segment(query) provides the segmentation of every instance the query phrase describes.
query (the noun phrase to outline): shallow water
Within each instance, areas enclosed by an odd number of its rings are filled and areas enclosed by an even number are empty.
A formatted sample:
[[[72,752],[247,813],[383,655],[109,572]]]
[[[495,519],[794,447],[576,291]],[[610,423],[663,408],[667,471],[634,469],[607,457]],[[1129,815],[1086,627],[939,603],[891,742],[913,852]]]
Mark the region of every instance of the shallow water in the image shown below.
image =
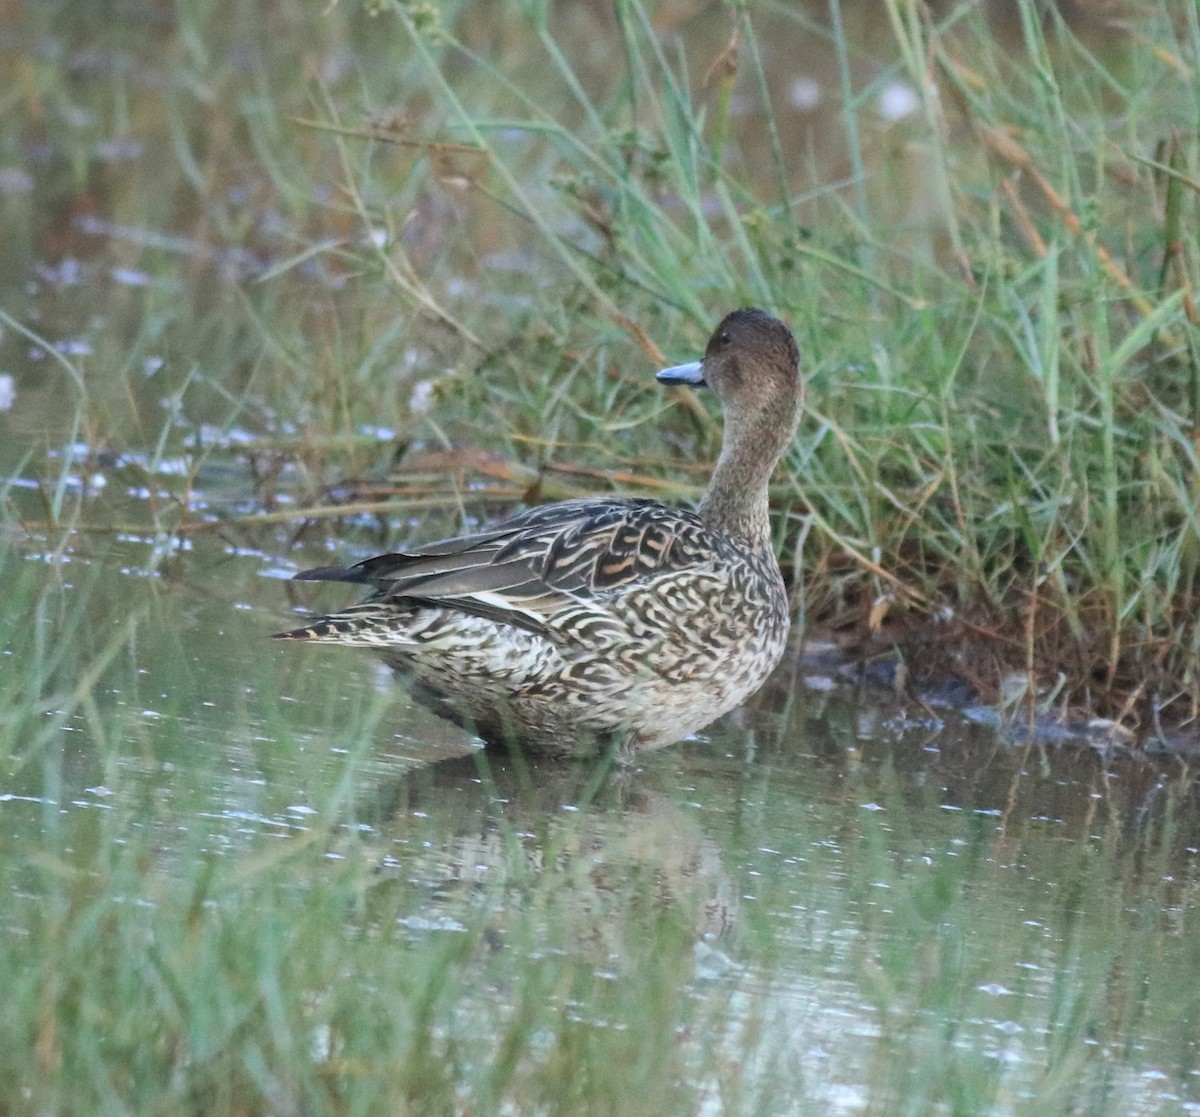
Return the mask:
[[[958,1092],[984,1101],[981,1112],[1016,1112],[1069,1084],[1080,1113],[1200,1112],[1196,1032],[1198,942],[1190,927],[1200,853],[1197,783],[1180,761],[1017,746],[948,714],[945,725],[876,694],[785,668],[754,703],[701,735],[617,773],[483,757],[460,731],[431,720],[367,655],[275,645],[265,635],[289,615],[289,588],[270,563],[205,539],[156,579],[127,573],[132,554],[117,551],[63,564],[11,552],[4,562],[5,687],[11,712],[21,686],[38,686],[40,708],[5,726],[9,758],[0,800],[6,930],[11,944],[30,934],[29,906],[60,902],[44,884],[31,888],[24,865],[86,859],[74,843],[94,811],[119,815],[121,842],[143,842],[154,867],[128,902],[154,905],[164,877],[190,878],[199,857],[234,862],[318,832],[330,858],[363,860],[378,891],[394,879],[413,891],[391,917],[415,943],[477,926],[484,895],[488,941],[537,966],[543,941],[618,984],[627,942],[651,905],[671,914],[681,932],[654,954],[653,966],[688,990],[696,1043],[718,1062],[687,1071],[704,1111],[717,1112],[733,1064],[747,1098],[767,1086],[787,1112],[898,1112],[911,1105],[949,1105]],[[561,1006],[597,1027],[619,1024],[587,1000]],[[498,997],[486,984],[463,998],[462,1013]],[[553,896],[552,910],[529,904],[540,889]]]

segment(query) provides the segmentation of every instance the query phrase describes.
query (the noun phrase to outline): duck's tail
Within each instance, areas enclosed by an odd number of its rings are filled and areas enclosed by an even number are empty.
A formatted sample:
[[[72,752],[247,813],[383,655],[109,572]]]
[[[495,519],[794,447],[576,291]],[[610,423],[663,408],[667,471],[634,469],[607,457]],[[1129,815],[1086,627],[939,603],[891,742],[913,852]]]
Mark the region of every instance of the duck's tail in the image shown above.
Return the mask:
[[[403,623],[404,614],[372,602],[365,602],[335,614],[314,618],[302,627],[273,634],[272,638],[402,650],[416,645],[406,630]]]

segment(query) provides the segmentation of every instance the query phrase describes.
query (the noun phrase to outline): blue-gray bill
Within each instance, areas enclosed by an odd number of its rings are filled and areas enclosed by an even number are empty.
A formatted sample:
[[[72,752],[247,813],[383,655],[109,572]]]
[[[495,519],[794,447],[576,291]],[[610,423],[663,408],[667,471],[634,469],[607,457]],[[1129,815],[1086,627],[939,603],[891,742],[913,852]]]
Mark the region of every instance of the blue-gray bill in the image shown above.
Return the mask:
[[[705,386],[706,382],[704,375],[703,361],[699,360],[662,369],[656,374],[656,378],[660,383],[672,385],[685,385],[695,387]]]

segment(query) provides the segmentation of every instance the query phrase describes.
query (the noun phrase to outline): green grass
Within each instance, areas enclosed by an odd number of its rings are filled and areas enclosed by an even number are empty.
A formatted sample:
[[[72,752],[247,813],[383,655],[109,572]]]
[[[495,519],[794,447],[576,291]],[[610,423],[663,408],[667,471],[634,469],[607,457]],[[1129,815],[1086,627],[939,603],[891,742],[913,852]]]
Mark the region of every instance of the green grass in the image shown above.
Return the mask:
[[[433,99],[431,137],[468,141],[487,153],[472,190],[503,203],[538,262],[556,274],[556,298],[537,300],[479,375],[504,427],[519,434],[548,429],[564,456],[647,419],[620,448],[635,453],[672,421],[608,389],[614,372],[643,362],[614,330],[645,347],[642,332],[672,357],[696,351],[716,316],[732,305],[758,302],[786,316],[799,332],[813,384],[809,425],[778,488],[784,549],[805,521],[806,615],[818,620],[879,598],[929,615],[946,605],[965,622],[949,629],[967,652],[964,673],[992,695],[1011,671],[1028,673],[1028,696],[1046,695],[1063,672],[1069,701],[1135,725],[1153,700],[1175,723],[1196,713],[1193,437],[1198,378],[1189,282],[1197,245],[1187,232],[1196,197],[1189,124],[1196,111],[1194,15],[1159,7],[1135,37],[1115,34],[1098,54],[1057,21],[1021,7],[1021,43],[1000,45],[972,6],[959,6],[935,24],[894,3],[894,58],[865,89],[846,56],[843,140],[853,179],[845,188],[796,188],[806,175],[763,76],[756,24],[744,10],[726,16],[741,38],[734,83],[755,110],[740,128],[721,118],[722,91],[704,91],[679,39],[657,35],[641,5],[617,5],[623,67],[598,87],[574,69],[546,17],[530,19],[520,55],[541,57],[537,85],[457,40],[449,17],[427,27],[406,7],[385,8],[380,17],[407,46]],[[869,109],[880,88],[901,79],[918,91],[938,82],[912,118],[885,129]],[[459,90],[451,80],[463,55],[488,71],[487,90]],[[709,457],[714,433],[702,425],[690,456]],[[359,194],[380,193],[386,180],[376,172],[355,182]],[[776,12],[773,35],[788,31],[788,19]],[[512,287],[482,272],[478,283]],[[569,355],[556,359],[545,333]]]
[[[180,203],[196,215],[189,233],[238,266],[240,252],[263,274],[238,288],[207,283],[212,261],[197,252],[181,273],[169,252],[116,246],[172,282],[126,296],[126,329],[103,331],[91,364],[124,374],[73,378],[89,446],[160,439],[191,450],[193,477],[230,428],[261,434],[252,458],[268,508],[283,484],[322,504],[328,483],[382,473],[389,449],[361,433],[382,427],[415,451],[467,443],[495,454],[492,491],[462,498],[444,460],[399,478],[418,523],[429,506],[485,516],[512,502],[604,487],[647,489],[664,474],[696,493],[719,432],[703,411],[670,407],[649,379],[655,361],[694,354],[721,312],[751,302],[783,314],[799,335],[811,384],[808,424],[776,483],[780,548],[795,564],[799,612],[813,623],[888,612],[945,649],[933,672],[957,671],[993,699],[1022,678],[1026,705],[1058,700],[1146,732],[1190,722],[1197,710],[1195,443],[1200,384],[1191,278],[1196,267],[1196,13],[1153,3],[1136,26],[1082,33],[1022,2],[1005,35],[987,27],[977,4],[947,5],[936,21],[892,0],[889,25],[848,44],[810,16],[779,7],[714,9],[690,24],[629,1],[606,13],[533,5],[496,22],[501,50],[450,5],[339,5],[324,16],[270,12],[268,40],[234,65],[223,46],[247,36],[245,5],[225,22],[203,5],[183,5],[168,45],[171,96],[152,102],[129,85],[96,115],[157,149],[183,201],[168,208],[147,183],[113,197],[112,224],[170,228]],[[787,104],[791,37],[824,65],[826,108],[815,123]],[[321,41],[326,76],[309,78],[279,65],[288,36]],[[168,360],[158,379],[176,413],[157,414],[136,372],[147,354]],[[918,99],[914,113],[889,123],[875,109],[881,92],[899,82]],[[77,133],[59,142],[78,153],[77,189],[96,190]],[[50,121],[63,90],[46,77],[37,103]],[[187,322],[176,319],[179,282],[197,298]]]

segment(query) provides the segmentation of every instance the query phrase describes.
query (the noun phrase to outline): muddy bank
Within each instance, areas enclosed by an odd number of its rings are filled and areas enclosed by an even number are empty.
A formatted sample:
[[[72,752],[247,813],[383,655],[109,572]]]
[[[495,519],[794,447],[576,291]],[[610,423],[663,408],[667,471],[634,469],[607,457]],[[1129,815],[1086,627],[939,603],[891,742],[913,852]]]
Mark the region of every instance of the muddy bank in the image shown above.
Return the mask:
[[[995,617],[921,616],[911,613],[883,619],[862,610],[819,621],[803,632],[796,653],[797,668],[810,686],[854,685],[889,692],[938,719],[950,715],[999,730],[1014,744],[1033,742],[1044,747],[1077,746],[1157,756],[1200,757],[1200,732],[1193,717],[1162,698],[1163,682],[1148,675],[1106,681],[1104,676],[1071,674],[1069,658],[1053,659],[1048,647],[1035,647],[1032,654],[1020,631],[998,627]]]

